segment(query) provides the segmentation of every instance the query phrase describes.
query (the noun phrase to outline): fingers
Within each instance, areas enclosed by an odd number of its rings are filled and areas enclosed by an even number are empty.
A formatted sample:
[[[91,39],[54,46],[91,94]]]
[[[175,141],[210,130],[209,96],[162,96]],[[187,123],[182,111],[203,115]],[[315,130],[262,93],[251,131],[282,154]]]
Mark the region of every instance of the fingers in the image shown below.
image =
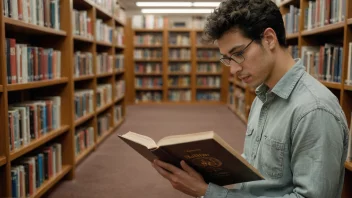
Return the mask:
[[[158,164],[154,163],[151,165],[156,169],[159,174],[160,174],[165,178],[169,180],[171,180],[172,174],[162,168],[163,167],[158,166]]]
[[[180,169],[172,165],[173,164],[166,163],[162,161],[158,160],[154,160],[154,163],[159,166],[171,172],[171,173],[175,173],[179,171]]]
[[[204,178],[195,170],[191,167],[183,160],[182,160],[180,164],[181,164],[181,166],[183,169],[185,171],[192,176],[195,176],[202,179]]]

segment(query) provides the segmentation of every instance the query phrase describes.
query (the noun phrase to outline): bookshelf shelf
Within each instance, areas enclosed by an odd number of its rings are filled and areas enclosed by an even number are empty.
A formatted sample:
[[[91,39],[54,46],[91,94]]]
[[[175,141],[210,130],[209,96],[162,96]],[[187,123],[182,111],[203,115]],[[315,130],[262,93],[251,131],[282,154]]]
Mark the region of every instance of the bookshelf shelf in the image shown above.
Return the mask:
[[[135,73],[136,76],[161,76],[164,74],[160,73]]]
[[[111,19],[112,17],[113,16],[109,13],[103,8],[96,4],[94,5],[96,9],[96,15],[98,18],[107,19]]]
[[[116,103],[124,99],[125,96],[121,96],[121,97],[115,99],[114,102],[115,103]]]
[[[95,76],[93,75],[83,75],[85,76],[75,77],[74,76],[74,81],[77,81],[90,80],[94,79]]]
[[[125,49],[125,46],[123,45],[115,45],[116,50],[117,49],[122,49],[120,50]]]
[[[97,143],[95,144],[100,145],[101,142],[102,144],[102,140],[103,141],[113,132],[114,128],[115,127],[112,127],[100,137],[98,137],[97,142]]]
[[[219,62],[219,59],[198,59],[195,61],[200,62]]]
[[[123,21],[116,17],[114,17],[116,23],[120,26],[125,26],[125,23]]]
[[[95,42],[98,46],[111,47],[112,47],[112,43],[107,42],[103,41],[95,41]]]
[[[192,46],[186,45],[169,45],[169,48],[189,48]]]
[[[199,89],[208,90],[206,89],[210,90],[217,89],[221,89],[221,87],[217,87],[203,86],[197,86],[196,89]]]
[[[70,165],[63,165],[61,171],[51,178],[50,178],[47,180],[39,187],[34,195],[29,198],[38,198],[43,197],[41,196],[51,188],[67,174],[72,168],[72,166]]]
[[[115,75],[120,75],[125,73],[125,70],[118,70],[120,71],[115,71]]]
[[[288,39],[298,39],[299,35],[298,31],[297,33],[287,34],[286,37]]]
[[[140,87],[136,87],[136,90],[145,91],[158,91],[164,89],[162,87],[158,87],[148,88]]]
[[[96,77],[99,78],[109,77],[114,75],[115,74],[111,72],[109,73],[97,74]]]
[[[172,89],[191,89],[191,86],[170,86],[167,88]]]
[[[76,120],[75,119],[75,124],[73,125],[77,126],[83,123],[92,118],[95,114],[95,112],[92,112],[88,114],[79,118]]]
[[[279,7],[293,5],[291,4],[295,5],[299,5],[299,0],[286,0],[282,1],[279,5]]]
[[[347,20],[347,24],[351,25],[352,23],[352,18],[351,18]]]
[[[344,90],[352,91],[352,85],[344,85]]]
[[[162,45],[136,45],[133,47],[138,48],[162,48]]]
[[[185,28],[171,28],[173,29],[168,29],[168,32],[189,32],[193,29]]]
[[[198,72],[197,75],[202,75],[213,76],[222,75],[222,72]]]
[[[58,129],[51,131],[39,138],[35,140],[32,140],[29,144],[22,147],[10,153],[10,157],[9,161],[12,161],[25,154],[39,147],[53,139],[68,131],[69,130],[69,126],[68,125],[64,125]]]
[[[106,104],[101,107],[97,108],[96,113],[97,114],[99,114],[107,109],[113,105],[113,102],[109,102],[111,103]]]
[[[197,101],[198,104],[205,105],[214,105],[225,104],[221,101],[204,101],[200,100],[202,101]]]
[[[218,49],[218,47],[214,45],[197,45],[196,47],[200,49]]]
[[[192,60],[188,59],[170,59],[167,61],[172,62],[189,62]]]
[[[6,28],[7,29],[12,30],[18,32],[22,32],[34,34],[48,34],[60,36],[65,36],[68,34],[64,31],[60,30],[56,30],[52,28],[44,27],[23,22],[23,21],[13,19],[5,17],[3,17]]]
[[[352,171],[352,162],[348,162],[350,161],[346,162],[345,163],[345,168],[349,170],[350,171]]]
[[[68,82],[68,78],[67,77],[63,77],[59,79],[49,80],[45,80],[32,82],[28,83],[20,84],[11,84],[7,85],[7,90],[10,91],[16,91],[30,89],[42,87],[50,86],[67,83]]]
[[[344,22],[340,22],[338,23],[326,25],[322,27],[315,28],[311,30],[306,30],[302,31],[302,36],[307,36],[319,34],[323,34],[333,33],[339,31],[343,31],[344,27]]]
[[[134,59],[134,61],[139,62],[162,62],[162,59]]]
[[[329,82],[324,81],[320,81],[322,84],[329,88],[337,89],[341,90],[339,89],[342,89],[342,84],[341,83]]]
[[[6,165],[6,157],[4,156],[0,156],[0,167],[4,165],[5,163]]]
[[[169,76],[173,76],[186,75],[191,75],[191,73],[187,72],[173,72],[168,74]]]
[[[157,32],[163,32],[163,29],[133,29],[133,31],[142,33]]]
[[[93,145],[89,147],[83,151],[77,156],[75,160],[75,164],[76,164],[80,163],[83,159],[95,149],[95,144],[93,144]]]
[[[94,41],[94,40],[83,36],[75,35],[73,36],[74,40],[84,42],[93,43]]]

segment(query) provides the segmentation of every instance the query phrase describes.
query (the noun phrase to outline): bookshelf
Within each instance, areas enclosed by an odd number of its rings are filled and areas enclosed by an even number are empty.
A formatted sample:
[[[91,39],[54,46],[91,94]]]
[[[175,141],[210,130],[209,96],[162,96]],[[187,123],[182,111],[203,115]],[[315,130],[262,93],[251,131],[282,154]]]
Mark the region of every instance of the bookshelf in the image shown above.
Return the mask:
[[[156,17],[155,20],[159,22],[155,28],[136,28],[132,26],[132,18],[129,19],[126,26],[126,34],[133,35],[126,40],[126,61],[128,65],[133,65],[133,67],[126,68],[126,74],[128,77],[126,83],[127,87],[126,102],[130,104],[222,104],[226,102],[227,92],[227,83],[225,78],[227,70],[222,71],[218,54],[219,52],[217,47],[213,45],[202,45],[197,36],[201,36],[202,30],[191,28],[172,28],[168,26],[169,20],[168,16],[161,19]],[[140,87],[135,83],[141,83],[146,82],[154,83],[154,86]],[[201,82],[212,83],[217,86],[204,86]],[[207,66],[209,67],[219,69],[216,71],[209,69],[209,71],[204,70]],[[144,58],[143,54],[150,54],[149,58]],[[203,71],[198,71],[199,66],[203,67]],[[214,101],[208,100],[213,99]]]
[[[301,14],[296,18],[297,24],[294,21],[293,25],[297,25],[297,31],[286,35],[288,46],[296,46],[296,53],[293,48],[292,53],[293,57],[301,57],[304,51],[306,46],[324,46],[325,43],[330,43],[343,49],[341,55],[339,65],[341,73],[337,73],[341,77],[339,81],[333,78],[328,81],[319,76],[317,77],[321,83],[331,90],[339,100],[347,119],[350,129],[351,127],[352,97],[352,85],[346,84],[345,81],[348,77],[349,61],[349,56],[351,56],[351,52],[349,52],[349,45],[352,41],[352,2],[347,0],[345,2],[344,6],[341,7],[341,11],[345,13],[345,17],[335,19],[333,24],[331,20],[328,24],[320,25],[322,24],[314,25],[311,28],[305,27],[309,25],[305,22],[306,18],[304,11],[309,8],[309,0],[284,0],[278,1],[278,5],[282,14],[286,14],[290,13],[290,6],[297,7],[300,11]],[[246,106],[245,111],[245,118],[242,113],[238,117],[246,123],[247,123],[249,110],[255,96],[253,88],[244,86],[238,84],[231,74],[228,78],[228,83],[231,88],[229,90],[227,105],[231,111],[238,115],[238,111],[234,106],[236,99],[233,93],[235,89],[243,89]],[[352,161],[346,161],[345,164],[346,171],[342,198],[352,197],[352,191],[350,187],[352,183]]]
[[[23,165],[23,159],[41,153],[45,154],[47,148],[55,143],[59,143],[61,147],[61,168],[53,176],[46,178],[30,197],[41,197],[63,178],[74,179],[77,165],[122,124],[125,120],[125,71],[124,67],[125,43],[125,13],[117,1],[111,1],[111,6],[96,3],[90,0],[50,1],[54,8],[49,8],[54,13],[56,6],[60,7],[58,15],[53,13],[51,21],[43,17],[43,27],[39,18],[36,24],[32,21],[27,21],[26,14],[22,13],[24,18],[15,19],[16,11],[12,11],[10,18],[7,11],[0,15],[1,30],[0,35],[3,42],[0,43],[1,62],[0,75],[0,117],[2,121],[0,127],[0,197],[12,197],[12,177],[17,168],[21,171],[19,166]],[[25,128],[19,128],[9,127],[14,123],[20,123],[15,116],[20,115],[27,110],[13,109],[18,105],[27,105],[27,102],[39,109],[36,117],[28,117],[28,123],[33,119],[40,119],[40,121],[32,121],[38,128],[28,129],[35,137],[28,136],[28,143],[24,136],[15,144],[8,141],[11,137],[17,139],[17,130],[20,134]],[[75,98],[77,91],[89,89],[92,111],[76,117],[78,107]],[[90,127],[91,144],[77,155],[75,153],[78,145],[76,131],[85,127]],[[32,71],[25,69],[24,56],[27,48],[29,53],[40,53],[34,55]],[[98,89],[102,84],[107,85],[111,89],[102,91],[103,97],[107,102],[98,107],[97,102]],[[102,116],[106,116],[107,131],[102,131],[100,138],[98,134],[99,120]],[[7,59],[7,49],[15,50],[14,59]],[[104,24],[103,32],[95,31],[99,21]],[[0,1],[0,10],[6,10],[5,1]],[[31,101],[44,100],[48,102],[35,104]],[[111,33],[112,37],[105,37],[100,33]],[[16,68],[13,64],[13,60],[20,61]],[[54,96],[60,96],[59,103],[55,100]],[[80,20],[75,20],[77,16],[81,16]],[[45,24],[48,20],[52,23]],[[45,49],[42,54],[41,48]],[[52,111],[50,115],[47,111]]]

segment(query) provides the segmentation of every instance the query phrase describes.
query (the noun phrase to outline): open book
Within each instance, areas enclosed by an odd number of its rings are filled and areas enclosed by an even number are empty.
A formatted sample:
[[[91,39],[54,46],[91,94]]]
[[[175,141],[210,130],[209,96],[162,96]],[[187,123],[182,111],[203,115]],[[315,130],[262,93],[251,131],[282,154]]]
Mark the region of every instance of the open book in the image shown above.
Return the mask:
[[[213,131],[207,131],[209,132],[204,132],[181,135],[168,136],[163,138],[156,143],[154,140],[146,136],[131,132],[118,136],[140,154],[151,162],[155,159],[159,159],[165,162],[171,163],[175,166],[180,168],[180,161],[183,160],[189,165],[202,175],[206,183],[211,182],[220,186],[264,179],[262,175],[238,153]]]

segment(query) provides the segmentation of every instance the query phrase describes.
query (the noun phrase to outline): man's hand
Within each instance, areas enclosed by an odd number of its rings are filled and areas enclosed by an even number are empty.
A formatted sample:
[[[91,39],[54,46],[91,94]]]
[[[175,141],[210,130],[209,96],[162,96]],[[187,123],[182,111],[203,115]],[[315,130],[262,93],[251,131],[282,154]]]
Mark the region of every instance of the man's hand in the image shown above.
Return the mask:
[[[153,166],[158,172],[160,174],[165,178],[168,179],[174,188],[182,192],[191,196],[197,197],[200,196],[204,196],[206,192],[208,186],[205,182],[202,176],[192,168],[186,164],[186,162],[182,160],[180,164],[181,164],[182,169],[180,169],[170,164],[163,162],[159,160],[155,160],[152,164]]]

